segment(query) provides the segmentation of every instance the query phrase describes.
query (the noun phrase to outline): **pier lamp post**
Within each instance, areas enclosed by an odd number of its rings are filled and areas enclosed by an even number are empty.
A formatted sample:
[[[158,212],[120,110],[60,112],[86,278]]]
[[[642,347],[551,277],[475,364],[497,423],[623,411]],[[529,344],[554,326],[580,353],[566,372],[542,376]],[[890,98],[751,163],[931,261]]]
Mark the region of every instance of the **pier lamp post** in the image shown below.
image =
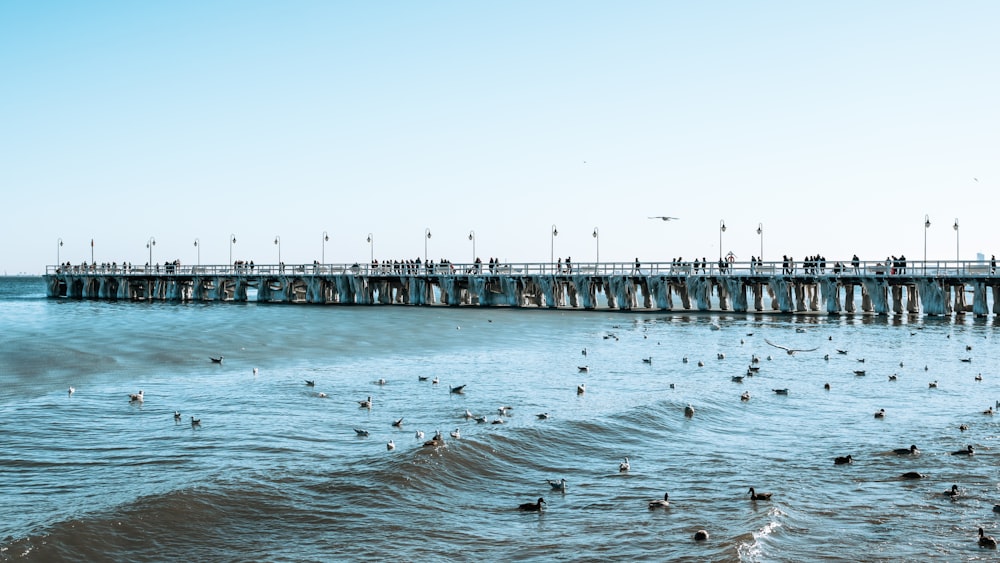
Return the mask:
[[[959,223],[957,218],[956,218],[953,225],[953,229],[955,230],[956,236],[956,262],[960,261],[959,260]],[[960,267],[957,263],[956,268]]]
[[[327,231],[324,231],[322,237],[322,247],[321,260],[321,264],[325,264],[325,244],[329,239],[329,237]]]
[[[924,248],[923,269],[926,274],[927,250],[927,232],[931,224],[929,219],[929,215],[925,215],[925,220],[924,225],[925,229],[924,244]]]
[[[550,267],[554,267],[555,260],[554,255],[554,238],[558,235],[558,231],[556,225],[552,224],[551,228],[550,245]]]
[[[152,254],[152,247],[156,245],[155,237],[151,236],[147,241],[146,245],[149,250],[149,264],[151,268],[153,263]]]
[[[759,223],[756,231],[760,238],[760,255],[758,256],[758,260],[762,261],[763,251],[763,228],[762,223]]]
[[[428,251],[427,252],[428,241],[432,236],[430,228],[425,228],[424,247],[424,263],[426,268],[427,261]]]
[[[473,254],[472,261],[473,267],[475,267],[476,256],[476,239],[474,230],[470,230],[468,238],[472,243]]]
[[[366,239],[370,246],[370,262],[374,264],[374,255],[373,251],[374,243],[374,238],[372,233],[369,233]]]
[[[595,239],[595,244],[596,256],[595,261],[598,265],[600,263],[599,256],[599,229],[595,226],[593,230],[592,235]]]
[[[724,220],[720,219],[719,238],[719,258],[721,262],[723,253],[722,246],[722,235],[726,230],[726,226]]]
[[[275,238],[274,243],[277,247],[278,251],[278,262],[280,268],[281,262],[281,241],[280,236],[276,235]]]
[[[236,238],[234,234],[231,234],[230,237],[229,242],[230,246],[229,259],[229,265],[232,266],[233,264],[232,254],[232,250],[233,244],[237,243],[236,242]]]
[[[61,256],[60,252],[63,245],[63,240],[60,236],[57,241],[57,265],[61,267]]]
[[[200,241],[197,237],[194,241],[194,246],[196,247],[197,251],[197,264],[200,268]]]

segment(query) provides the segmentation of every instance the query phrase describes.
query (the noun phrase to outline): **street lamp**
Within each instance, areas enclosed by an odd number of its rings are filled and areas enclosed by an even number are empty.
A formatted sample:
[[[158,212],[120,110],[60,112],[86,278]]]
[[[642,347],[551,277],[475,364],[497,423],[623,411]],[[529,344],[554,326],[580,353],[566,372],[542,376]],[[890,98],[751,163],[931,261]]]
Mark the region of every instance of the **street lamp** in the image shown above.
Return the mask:
[[[930,219],[929,221],[929,216],[925,214],[925,220],[924,225],[925,229],[924,244],[924,254],[923,263],[924,261],[923,268],[926,274],[927,256],[927,232],[931,224]]]
[[[61,257],[60,252],[63,245],[63,239],[60,237],[57,242],[57,265],[61,267]]]
[[[197,249],[197,264],[200,268],[200,241],[197,237],[194,241],[194,245]]]
[[[551,228],[550,245],[550,266],[554,265],[555,261],[554,254],[554,238],[558,235],[558,231],[556,225],[552,224]]]
[[[151,267],[153,263],[152,256],[152,248],[156,243],[155,239],[152,235],[147,241],[146,245],[149,250],[149,264]]]
[[[956,262],[960,261],[959,260],[959,223],[956,217],[953,227],[955,231],[956,235]]]
[[[274,243],[277,247],[278,251],[278,262],[279,266],[280,266],[282,262],[281,257],[281,241],[280,236],[276,235],[275,238]]]
[[[321,263],[325,265],[325,244],[329,239],[328,233],[324,230],[322,237],[322,246]]]
[[[595,261],[598,265],[600,263],[599,256],[599,229],[595,225],[592,235],[595,239],[596,253],[596,257]]]
[[[722,249],[722,235],[726,230],[726,226],[724,220],[720,220],[719,248],[719,256],[720,262],[722,259],[723,252]]]
[[[762,223],[759,223],[756,231],[760,238],[760,254],[758,257],[758,261],[762,261],[763,249],[763,230]]]
[[[427,241],[432,237],[431,232],[429,228],[425,228],[425,233],[424,244],[425,248],[424,255],[424,263],[426,267],[427,261]]]
[[[229,244],[230,242],[229,262],[230,266],[233,265],[232,252],[233,243],[234,245],[236,242],[236,238],[234,234],[231,234],[230,237]]]
[[[476,239],[474,230],[470,230],[468,238],[472,243],[473,255],[472,262],[474,268],[477,256],[476,251]]]
[[[374,241],[373,234],[369,233],[366,240],[370,245],[370,259],[371,263],[374,263],[374,256],[373,251]]]

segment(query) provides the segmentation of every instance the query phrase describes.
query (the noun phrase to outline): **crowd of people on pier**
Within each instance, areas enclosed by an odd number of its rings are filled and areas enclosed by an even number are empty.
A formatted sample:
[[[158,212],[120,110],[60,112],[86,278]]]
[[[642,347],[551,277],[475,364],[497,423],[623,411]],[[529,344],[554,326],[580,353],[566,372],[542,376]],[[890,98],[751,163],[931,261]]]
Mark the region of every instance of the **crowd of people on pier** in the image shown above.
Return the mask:
[[[437,261],[429,260],[424,264],[419,256],[415,259],[387,260],[380,261],[376,259],[371,260],[370,272],[374,273],[403,275],[430,274],[453,274],[458,273],[455,264],[446,258],[442,258]],[[472,265],[466,268],[465,273],[470,274],[483,274],[483,261],[477,257]],[[497,273],[501,267],[500,259],[491,257],[488,261],[487,268],[489,273]]]

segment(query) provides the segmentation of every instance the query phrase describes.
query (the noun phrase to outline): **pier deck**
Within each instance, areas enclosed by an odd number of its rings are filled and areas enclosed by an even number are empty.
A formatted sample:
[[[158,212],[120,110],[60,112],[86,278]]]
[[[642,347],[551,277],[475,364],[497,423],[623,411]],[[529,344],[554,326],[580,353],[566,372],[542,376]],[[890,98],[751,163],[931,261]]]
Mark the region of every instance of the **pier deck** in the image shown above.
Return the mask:
[[[596,309],[630,311],[757,311],[849,313],[857,312],[938,315],[969,312],[981,316],[1000,313],[1000,277],[990,265],[982,262],[927,262],[896,269],[879,262],[821,268],[817,266],[788,268],[781,263],[724,263],[695,268],[690,264],[658,263],[640,266],[619,263],[575,264],[569,269],[545,263],[506,264],[490,268],[480,264],[450,264],[427,267],[402,264],[380,266],[352,265],[164,266],[129,268],[87,265],[47,267],[45,277],[48,297],[136,301],[201,301],[332,304]]]

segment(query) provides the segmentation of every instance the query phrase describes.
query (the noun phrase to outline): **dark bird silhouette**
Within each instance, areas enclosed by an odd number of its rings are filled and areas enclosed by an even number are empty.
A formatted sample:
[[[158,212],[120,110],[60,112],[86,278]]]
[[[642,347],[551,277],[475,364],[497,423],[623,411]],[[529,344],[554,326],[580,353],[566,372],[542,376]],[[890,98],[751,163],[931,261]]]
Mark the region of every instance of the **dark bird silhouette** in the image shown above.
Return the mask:
[[[542,505],[546,503],[542,497],[539,497],[537,502],[533,503],[524,503],[519,505],[519,510],[525,511],[542,512]]]

